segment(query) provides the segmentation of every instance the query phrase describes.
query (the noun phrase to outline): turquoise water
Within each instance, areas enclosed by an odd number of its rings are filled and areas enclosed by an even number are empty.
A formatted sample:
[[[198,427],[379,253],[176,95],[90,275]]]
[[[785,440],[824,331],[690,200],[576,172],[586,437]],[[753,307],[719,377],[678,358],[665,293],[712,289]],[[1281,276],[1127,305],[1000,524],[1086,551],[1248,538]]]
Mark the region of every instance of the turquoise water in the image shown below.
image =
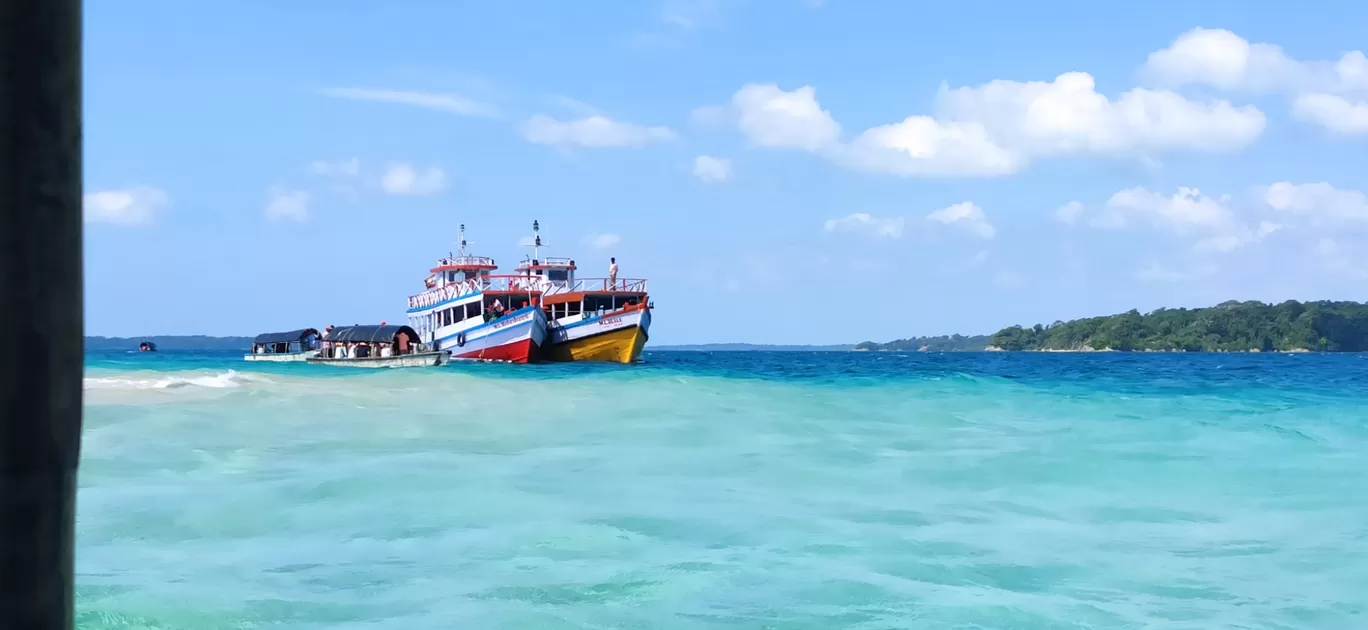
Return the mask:
[[[317,365],[261,366],[218,355],[98,353],[87,358],[86,423],[78,509],[78,627],[86,629],[417,629],[1244,628],[1368,628],[1368,355],[647,353],[644,366],[464,366],[359,373]]]

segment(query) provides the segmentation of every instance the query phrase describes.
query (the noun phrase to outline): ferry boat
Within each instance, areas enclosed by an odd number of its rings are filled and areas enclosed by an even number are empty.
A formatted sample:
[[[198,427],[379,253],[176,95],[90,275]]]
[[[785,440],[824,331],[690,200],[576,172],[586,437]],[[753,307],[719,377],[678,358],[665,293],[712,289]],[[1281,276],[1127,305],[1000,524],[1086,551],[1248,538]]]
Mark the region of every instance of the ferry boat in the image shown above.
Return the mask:
[[[422,341],[435,348],[449,350],[453,359],[528,363],[535,360],[546,336],[546,317],[540,306],[540,288],[525,275],[494,275],[498,267],[492,258],[467,254],[464,225],[460,225],[459,254],[440,259],[425,281],[427,290],[408,299],[408,319]]]
[[[288,332],[263,333],[254,338],[250,353],[244,355],[244,360],[253,361],[288,362],[304,361],[310,357],[317,355],[319,351],[318,342],[321,336],[316,329],[307,328]]]
[[[575,278],[576,266],[574,259],[549,257],[543,260],[534,260],[518,269],[537,280],[542,288],[541,305],[547,317],[547,339],[540,356],[546,361],[598,361],[630,363],[638,360],[648,339],[653,307],[650,302],[645,279]],[[534,221],[534,232],[539,230]]]
[[[419,337],[417,331],[407,325],[360,325],[333,329],[321,352],[306,359],[309,364],[370,368],[441,366],[449,362],[451,355],[449,351],[433,349],[418,341]]]

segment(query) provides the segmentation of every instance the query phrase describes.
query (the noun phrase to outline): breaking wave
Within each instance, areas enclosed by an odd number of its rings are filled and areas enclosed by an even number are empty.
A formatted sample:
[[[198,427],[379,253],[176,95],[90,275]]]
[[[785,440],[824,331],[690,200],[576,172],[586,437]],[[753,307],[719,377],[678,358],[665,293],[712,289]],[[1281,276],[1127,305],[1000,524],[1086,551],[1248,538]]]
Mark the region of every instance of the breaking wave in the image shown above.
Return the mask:
[[[229,389],[274,382],[264,375],[242,373],[230,369],[222,372],[178,374],[156,373],[138,373],[115,376],[107,376],[85,377],[83,387],[87,390],[157,390],[187,388]]]

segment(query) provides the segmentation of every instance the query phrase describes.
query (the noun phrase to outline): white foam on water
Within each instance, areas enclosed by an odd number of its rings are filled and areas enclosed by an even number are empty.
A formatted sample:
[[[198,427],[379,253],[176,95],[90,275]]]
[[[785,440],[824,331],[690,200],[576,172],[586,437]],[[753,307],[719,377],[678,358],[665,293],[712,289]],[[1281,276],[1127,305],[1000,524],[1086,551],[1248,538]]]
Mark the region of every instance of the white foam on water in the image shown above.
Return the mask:
[[[225,372],[178,374],[159,374],[139,376],[130,375],[118,377],[86,377],[83,382],[85,390],[156,390],[192,387],[219,389],[238,388],[256,384],[273,382],[270,378],[259,374],[246,374],[230,369]]]

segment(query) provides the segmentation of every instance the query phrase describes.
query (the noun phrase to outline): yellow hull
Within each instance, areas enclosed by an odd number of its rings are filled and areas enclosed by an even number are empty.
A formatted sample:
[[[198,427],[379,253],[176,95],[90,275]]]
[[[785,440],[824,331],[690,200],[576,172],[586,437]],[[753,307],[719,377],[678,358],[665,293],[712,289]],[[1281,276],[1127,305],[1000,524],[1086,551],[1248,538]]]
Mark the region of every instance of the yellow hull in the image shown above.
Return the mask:
[[[550,361],[564,362],[571,361],[599,361],[629,363],[638,360],[647,340],[647,335],[639,325],[555,344],[548,344],[541,349],[540,358]]]

